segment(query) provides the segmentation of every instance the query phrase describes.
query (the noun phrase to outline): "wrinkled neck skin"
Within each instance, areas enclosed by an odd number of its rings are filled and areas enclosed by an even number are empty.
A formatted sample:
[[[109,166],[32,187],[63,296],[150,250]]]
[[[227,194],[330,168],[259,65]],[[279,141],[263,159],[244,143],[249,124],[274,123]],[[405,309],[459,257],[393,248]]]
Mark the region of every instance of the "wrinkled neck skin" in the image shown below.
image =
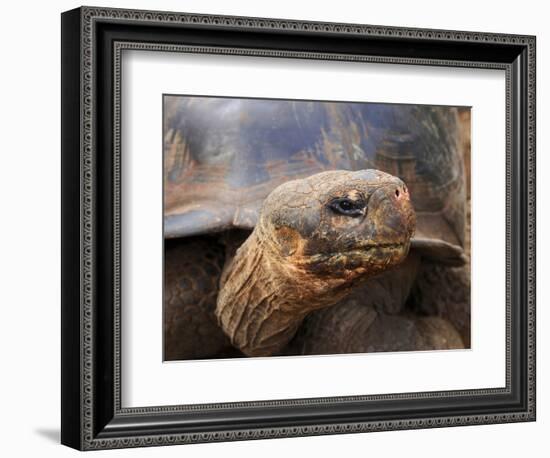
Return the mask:
[[[330,306],[344,298],[359,280],[369,278],[363,270],[347,276],[316,275],[307,270],[308,262],[298,256],[283,257],[271,238],[265,235],[260,224],[255,229],[249,237],[239,248],[232,259],[227,260],[221,279],[220,292],[218,296],[216,313],[219,323],[234,345],[248,356],[267,356],[279,353],[293,337],[306,315],[315,310]]]

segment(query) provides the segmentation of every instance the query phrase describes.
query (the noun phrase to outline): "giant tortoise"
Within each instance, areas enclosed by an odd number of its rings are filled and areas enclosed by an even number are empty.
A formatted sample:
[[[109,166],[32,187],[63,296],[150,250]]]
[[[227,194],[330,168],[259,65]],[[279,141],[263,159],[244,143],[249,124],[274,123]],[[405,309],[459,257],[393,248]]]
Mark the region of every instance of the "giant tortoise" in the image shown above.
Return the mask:
[[[459,149],[457,108],[361,103],[166,96],[164,102],[164,218],[165,258],[164,359],[171,360],[239,356],[254,356],[462,348],[469,345],[469,274],[464,250],[465,226],[465,183],[463,157]]]

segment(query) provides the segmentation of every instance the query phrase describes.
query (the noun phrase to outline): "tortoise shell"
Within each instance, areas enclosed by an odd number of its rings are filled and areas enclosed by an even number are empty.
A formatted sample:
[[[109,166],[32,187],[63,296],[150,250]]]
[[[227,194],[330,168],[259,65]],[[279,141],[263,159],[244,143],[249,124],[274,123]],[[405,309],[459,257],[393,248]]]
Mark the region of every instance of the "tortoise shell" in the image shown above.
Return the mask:
[[[417,229],[412,246],[435,258],[458,264],[462,263],[465,234],[466,192],[464,167],[457,107],[341,102],[306,101],[183,96],[164,96],[164,234],[167,239],[223,231],[231,228],[252,229],[256,223],[262,202],[273,189],[284,182],[328,170],[343,169],[347,170],[378,169],[399,177],[407,184],[417,215]]]

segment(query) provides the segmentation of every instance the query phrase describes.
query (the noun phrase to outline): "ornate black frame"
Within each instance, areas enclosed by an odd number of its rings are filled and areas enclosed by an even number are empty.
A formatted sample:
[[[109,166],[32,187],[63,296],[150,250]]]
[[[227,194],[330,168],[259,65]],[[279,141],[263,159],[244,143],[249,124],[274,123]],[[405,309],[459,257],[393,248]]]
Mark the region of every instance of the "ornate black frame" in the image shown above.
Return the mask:
[[[535,37],[525,36],[252,18],[201,15],[84,7],[62,13],[62,443],[81,450],[217,441],[496,423],[535,420]],[[507,147],[507,382],[505,388],[347,397],[140,408],[122,408],[120,402],[120,70],[120,55],[125,48],[187,52],[345,60],[501,69],[506,70]]]

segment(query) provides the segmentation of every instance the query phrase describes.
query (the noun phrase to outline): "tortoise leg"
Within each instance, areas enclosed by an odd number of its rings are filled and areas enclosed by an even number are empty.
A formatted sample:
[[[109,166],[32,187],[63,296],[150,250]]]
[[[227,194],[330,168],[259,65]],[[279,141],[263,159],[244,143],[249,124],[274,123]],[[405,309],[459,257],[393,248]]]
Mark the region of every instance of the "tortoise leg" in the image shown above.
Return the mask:
[[[164,334],[164,359],[169,361],[234,356],[235,351],[218,325],[214,313],[219,286],[219,280],[224,261],[224,246],[218,243],[215,238],[206,236],[172,240],[167,240],[165,244]]]
[[[394,315],[376,311],[374,307],[366,305],[356,298],[350,298],[334,306],[312,314],[307,318],[285,354],[302,355],[357,353],[407,351],[457,349],[465,348],[461,337],[450,321],[440,317],[418,317],[404,314]]]
[[[424,261],[419,271],[416,283],[411,295],[411,304],[418,313],[431,316],[438,316],[450,322],[459,332],[466,348],[470,348],[470,283],[469,266],[459,267],[450,267],[428,261]]]
[[[464,349],[465,345],[462,337],[454,325],[447,319],[440,317],[420,317],[414,319],[418,333],[418,338],[416,344],[418,350],[432,350],[455,349]]]
[[[334,306],[311,313],[306,319],[286,351],[286,354],[331,354],[448,349],[464,348],[463,340],[452,323],[446,317],[424,316],[426,311],[412,314],[409,305],[412,292],[416,290],[418,272],[422,269],[419,256],[411,255],[400,267],[368,281],[350,296]]]
[[[365,352],[410,351],[437,350],[460,349],[464,348],[461,336],[450,322],[440,317],[419,317],[407,315],[390,316],[380,314],[372,324],[363,340],[361,349]]]

